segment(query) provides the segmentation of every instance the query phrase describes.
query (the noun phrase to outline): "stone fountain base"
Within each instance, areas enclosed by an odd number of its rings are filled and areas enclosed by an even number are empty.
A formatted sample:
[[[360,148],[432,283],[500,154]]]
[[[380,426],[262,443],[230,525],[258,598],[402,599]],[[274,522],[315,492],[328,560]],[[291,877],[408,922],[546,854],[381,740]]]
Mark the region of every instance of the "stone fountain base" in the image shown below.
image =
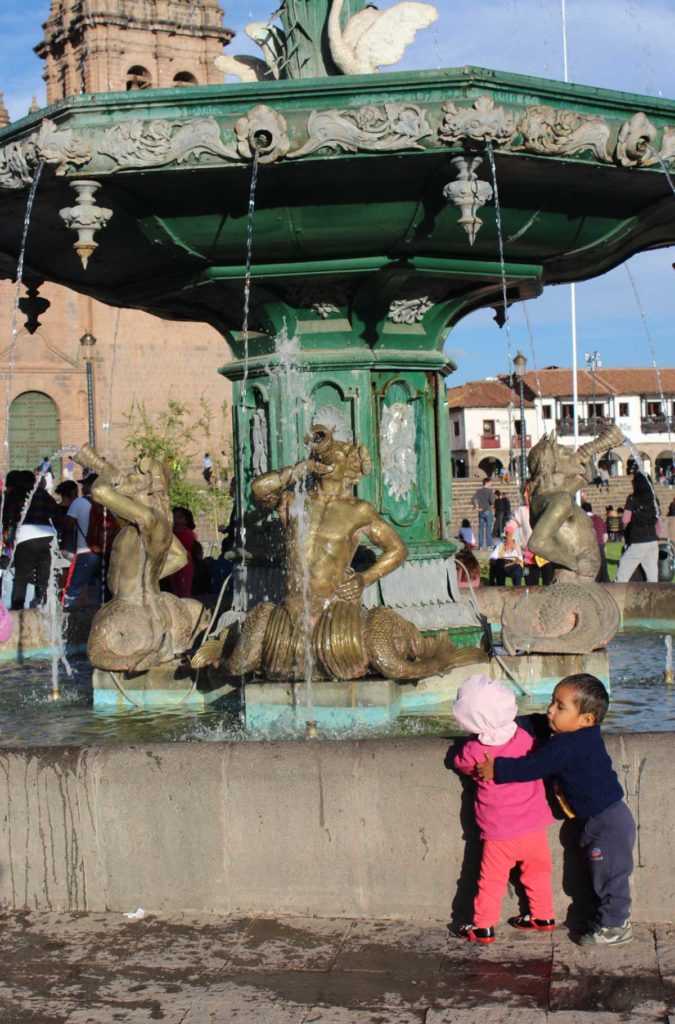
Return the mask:
[[[554,687],[563,677],[574,673],[587,672],[598,676],[609,690],[609,663],[606,651],[596,651],[585,655],[553,654],[522,656],[501,656],[487,664],[465,665],[443,675],[431,676],[412,683],[370,678],[350,681],[317,681],[313,683],[311,711],[308,705],[308,686],[303,682],[250,682],[243,685],[243,701],[245,725],[250,732],[268,734],[304,732],[308,721],[316,722],[318,732],[347,732],[359,728],[379,729],[406,718],[449,714],[458,689],[471,673],[481,673],[511,685],[516,693],[542,707],[547,703]]]
[[[182,659],[175,659],[145,672],[133,673],[112,672],[94,668],[92,678],[94,707],[98,709],[129,709],[133,707],[162,710],[169,710],[176,707],[202,708],[224,698],[236,689],[234,681],[219,670],[213,669],[194,670]]]
[[[458,689],[466,677],[474,672],[484,673],[513,687],[517,695],[543,706],[559,679],[572,673],[587,672],[596,675],[609,688],[609,665],[606,651],[598,651],[583,655],[553,654],[522,656],[501,655],[490,663],[478,662],[457,668],[446,674],[431,676],[412,683],[376,677],[347,681],[317,680],[311,686],[311,708],[309,689],[305,682],[247,682],[243,684],[215,668],[196,672],[180,658],[142,673],[127,674],[95,669],[93,673],[93,700],[95,708],[120,710],[134,707],[161,710],[179,707],[202,708],[231,696],[242,709],[246,728],[255,734],[295,733],[304,731],[308,721],[316,722],[319,729],[342,733],[364,728],[381,729],[401,718],[449,714]]]

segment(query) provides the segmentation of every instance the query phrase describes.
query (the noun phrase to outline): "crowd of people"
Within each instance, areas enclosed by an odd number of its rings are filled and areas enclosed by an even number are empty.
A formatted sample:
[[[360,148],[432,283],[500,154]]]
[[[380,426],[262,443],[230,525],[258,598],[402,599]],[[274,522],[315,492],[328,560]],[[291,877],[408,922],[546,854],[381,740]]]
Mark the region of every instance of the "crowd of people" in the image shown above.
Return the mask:
[[[555,565],[529,551],[528,543],[532,532],[529,513],[529,484],[525,487],[523,503],[512,510],[508,496],[493,487],[491,478],[485,478],[470,501],[478,513],[478,539],[468,518],[463,519],[456,538],[463,544],[456,557],[463,568],[459,585],[480,584],[481,570],[475,552],[488,551],[488,584],[502,586],[510,581],[513,586],[547,585],[553,582]],[[648,476],[639,470],[631,476],[631,491],[623,507],[605,506],[604,516],[596,512],[587,494],[581,494],[581,507],[591,520],[597,539],[601,562],[596,581],[610,583],[606,554],[606,543],[617,541],[624,543],[616,577],[617,582],[627,582],[632,579],[643,579],[649,582],[659,582],[659,560],[662,542],[670,542],[672,562],[675,549],[675,498],[670,501],[667,512],[663,516],[658,498]],[[604,478],[595,478],[598,488],[605,486]]]
[[[78,480],[74,479],[75,463],[70,459],[63,465],[63,479],[55,485],[51,461],[45,457],[36,470],[10,470],[5,481],[2,508],[2,550],[0,570],[11,579],[10,608],[14,610],[43,606],[51,585],[64,609],[101,604],[111,597],[106,585],[108,564],[114,540],[125,523],[92,499],[91,491],[98,474],[86,473]],[[207,558],[197,536],[194,518],[189,508],[173,507],[173,530],[189,556],[186,566],[161,581],[162,588],[180,597],[200,596],[217,591],[230,566],[223,549],[219,558]],[[223,542],[224,549],[231,546],[228,540]]]

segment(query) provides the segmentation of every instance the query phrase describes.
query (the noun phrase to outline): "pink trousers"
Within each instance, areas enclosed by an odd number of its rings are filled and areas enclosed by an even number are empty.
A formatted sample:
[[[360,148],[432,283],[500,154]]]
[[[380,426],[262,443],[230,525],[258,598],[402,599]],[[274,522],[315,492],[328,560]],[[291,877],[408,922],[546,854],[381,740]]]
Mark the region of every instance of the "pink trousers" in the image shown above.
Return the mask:
[[[474,926],[481,928],[492,927],[500,920],[502,900],[506,892],[510,871],[519,863],[521,880],[527,894],[531,917],[539,919],[552,919],[554,915],[551,876],[551,858],[546,829],[508,839],[484,839],[478,891],[474,904]]]

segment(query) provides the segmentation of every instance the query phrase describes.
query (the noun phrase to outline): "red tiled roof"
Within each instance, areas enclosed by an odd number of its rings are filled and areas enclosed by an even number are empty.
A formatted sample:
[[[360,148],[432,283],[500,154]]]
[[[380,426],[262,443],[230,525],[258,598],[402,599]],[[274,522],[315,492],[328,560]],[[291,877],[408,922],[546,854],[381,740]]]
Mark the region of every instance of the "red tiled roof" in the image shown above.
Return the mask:
[[[518,404],[518,396],[506,385],[500,381],[473,381],[457,387],[448,389],[447,394],[449,409],[507,407],[511,404]],[[529,408],[533,407],[533,401],[526,400],[525,405]]]
[[[619,395],[652,395],[657,397],[660,391],[655,368],[625,367],[623,368],[600,368],[595,373],[595,383],[591,372],[585,369],[577,369],[577,387],[579,397],[591,398],[595,392],[596,397]],[[526,371],[524,379],[528,390],[534,395],[538,395],[540,387],[542,398],[572,398],[572,369],[552,367],[539,370],[538,373],[532,370]],[[659,372],[661,387],[665,395],[675,394],[675,368],[661,368]],[[507,379],[501,375],[500,380]]]

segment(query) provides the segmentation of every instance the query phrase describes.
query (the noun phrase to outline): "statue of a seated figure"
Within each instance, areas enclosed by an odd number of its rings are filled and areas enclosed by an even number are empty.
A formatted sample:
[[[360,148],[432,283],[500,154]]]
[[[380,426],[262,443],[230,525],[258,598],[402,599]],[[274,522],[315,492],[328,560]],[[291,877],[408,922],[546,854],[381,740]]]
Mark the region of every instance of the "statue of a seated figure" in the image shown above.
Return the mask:
[[[126,521],[113,543],[106,581],[113,598],[94,615],[88,641],[87,654],[93,667],[115,671],[142,671],[171,660],[185,651],[206,613],[200,602],[190,599],[182,599],[160,591],[159,580],[183,567],[187,562],[187,553],[174,535],[168,493],[169,476],[165,468],[157,459],[140,457],[128,472],[122,472],[101,456],[89,444],[85,444],[75,457],[76,461],[100,474],[91,489],[92,498]]]
[[[297,464],[263,474],[253,481],[252,490],[257,503],[279,514],[285,533],[286,569],[284,601],[279,605],[264,601],[253,608],[247,616],[234,649],[223,665],[232,676],[261,671],[269,679],[304,679],[310,674],[325,678],[356,679],[372,671],[387,678],[414,679],[460,665],[485,660],[487,655],[475,648],[454,648],[446,632],[426,638],[410,623],[391,610],[381,607],[366,610],[360,601],[363,589],[397,568],[407,557],[407,546],[371,503],[353,496],[353,487],[372,467],[366,447],[334,439],[331,428],[315,423],[306,439],[310,456]],[[361,537],[365,538],[381,552],[369,568],[359,573],[350,566]],[[193,666],[217,663],[222,653],[226,635],[206,642],[192,661]]]

